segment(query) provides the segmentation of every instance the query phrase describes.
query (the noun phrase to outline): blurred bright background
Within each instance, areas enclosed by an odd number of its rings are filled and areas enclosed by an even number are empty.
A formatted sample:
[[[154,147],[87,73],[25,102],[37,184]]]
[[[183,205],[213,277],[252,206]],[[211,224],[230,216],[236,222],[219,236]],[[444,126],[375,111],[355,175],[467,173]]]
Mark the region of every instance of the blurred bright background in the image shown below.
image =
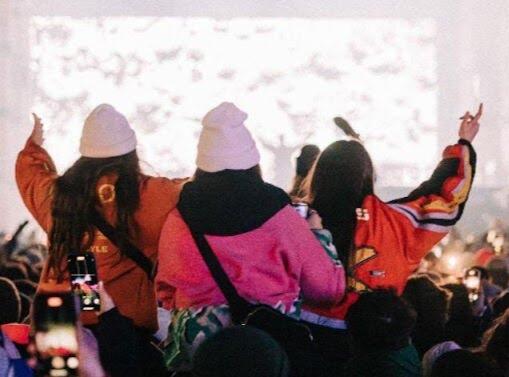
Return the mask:
[[[497,218],[509,218],[509,43],[509,1],[447,0],[363,0],[206,1],[148,1],[0,0],[0,161],[2,165],[0,184],[4,200],[0,204],[0,229],[12,228],[20,220],[28,218],[14,185],[14,160],[31,130],[30,111],[36,111],[46,125],[46,146],[61,172],[77,159],[80,132],[85,115],[98,104],[108,102],[125,114],[137,132],[145,171],[176,178],[193,174],[200,120],[207,110],[225,100],[234,102],[249,114],[247,124],[257,141],[262,154],[262,167],[266,180],[288,189],[293,174],[295,158],[302,144],[315,143],[322,148],[342,136],[332,123],[333,116],[344,116],[362,136],[376,164],[379,192],[386,200],[405,194],[430,175],[445,145],[456,142],[458,119],[466,110],[474,111],[481,100],[485,103],[484,127],[477,141],[479,164],[471,202],[460,225],[470,231],[486,227]]]

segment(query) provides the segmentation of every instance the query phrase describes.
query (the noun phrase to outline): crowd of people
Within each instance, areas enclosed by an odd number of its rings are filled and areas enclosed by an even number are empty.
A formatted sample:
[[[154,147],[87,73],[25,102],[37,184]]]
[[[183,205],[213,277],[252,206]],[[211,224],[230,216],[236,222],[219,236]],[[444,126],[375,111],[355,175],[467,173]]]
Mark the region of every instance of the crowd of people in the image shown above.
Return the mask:
[[[476,155],[472,144],[480,128],[482,105],[474,116],[467,112],[461,118],[458,142],[447,147],[433,175],[405,197],[384,203],[373,190],[376,176],[371,158],[359,136],[345,120],[335,121],[349,139],[335,141],[322,151],[314,145],[304,145],[297,160],[296,175],[289,193],[262,180],[258,147],[244,124],[247,114],[231,103],[222,103],[203,117],[194,176],[173,179],[144,175],[138,162],[136,133],[123,115],[108,104],[97,106],[84,121],[80,147],[81,157],[61,176],[44,146],[44,125],[34,113],[34,128],[16,162],[16,179],[21,197],[35,220],[47,235],[47,246],[23,235],[24,222],[14,234],[5,234],[0,255],[0,377],[43,375],[60,376],[347,376],[468,376],[509,377],[509,253],[503,223],[467,243],[453,228],[460,219],[475,177]],[[73,275],[70,256],[93,252],[99,283],[95,286],[101,307],[90,311],[77,301],[68,314],[54,309],[64,307]],[[78,347],[67,346],[65,358],[44,354],[42,333],[50,331],[54,321],[66,318]]]

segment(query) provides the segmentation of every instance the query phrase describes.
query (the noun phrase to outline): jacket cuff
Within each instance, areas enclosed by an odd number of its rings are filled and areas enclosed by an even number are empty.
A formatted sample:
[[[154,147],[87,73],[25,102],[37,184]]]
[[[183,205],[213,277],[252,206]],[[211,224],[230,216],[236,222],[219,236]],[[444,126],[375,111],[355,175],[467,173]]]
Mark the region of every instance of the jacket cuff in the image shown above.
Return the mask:
[[[472,147],[472,144],[468,141],[464,139],[460,138],[458,141],[458,144],[464,145]]]
[[[330,231],[326,229],[317,229],[313,228],[312,231],[316,236],[321,236],[326,239],[329,243],[332,242],[332,235]]]
[[[118,307],[113,307],[113,308],[103,313],[98,316],[100,321],[103,322],[109,322],[119,320],[117,319],[121,316],[117,308]]]
[[[42,146],[37,144],[33,141],[31,137],[28,139],[22,152],[42,152],[47,154],[47,151]]]

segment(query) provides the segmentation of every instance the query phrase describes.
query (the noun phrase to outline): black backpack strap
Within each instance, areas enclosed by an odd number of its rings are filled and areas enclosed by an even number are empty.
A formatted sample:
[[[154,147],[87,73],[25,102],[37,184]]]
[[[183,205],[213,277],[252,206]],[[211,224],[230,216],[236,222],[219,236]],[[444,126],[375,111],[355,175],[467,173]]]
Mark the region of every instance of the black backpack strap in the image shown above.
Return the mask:
[[[245,301],[238,293],[236,289],[229,279],[212,249],[211,249],[210,245],[203,234],[197,233],[191,230],[191,233],[200,252],[212,276],[227,300],[230,304],[238,302]]]
[[[195,232],[186,221],[197,247],[209,270],[214,280],[229,304],[232,317],[234,323],[239,324],[242,322],[253,307],[249,302],[239,295],[235,287],[230,280],[220,263],[217,257],[211,248],[203,233]]]
[[[153,273],[153,265],[149,258],[144,255],[139,249],[127,240],[124,241],[122,250],[128,258],[129,258],[139,266],[147,275],[150,281],[153,281],[152,271]],[[109,224],[103,216],[94,208],[91,208],[91,214],[92,224],[106,237],[116,246],[119,247],[120,243],[115,228]]]

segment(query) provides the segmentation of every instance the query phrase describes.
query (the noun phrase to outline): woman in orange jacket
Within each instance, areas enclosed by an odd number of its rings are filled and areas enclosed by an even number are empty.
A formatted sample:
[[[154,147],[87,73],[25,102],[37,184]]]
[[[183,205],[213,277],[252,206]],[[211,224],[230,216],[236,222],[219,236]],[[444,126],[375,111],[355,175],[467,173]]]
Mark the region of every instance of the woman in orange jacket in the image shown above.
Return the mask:
[[[44,290],[70,289],[66,264],[66,257],[69,252],[90,251],[95,254],[99,277],[114,300],[121,314],[131,319],[136,326],[152,332],[157,331],[157,305],[153,284],[147,273],[125,254],[125,246],[128,242],[135,245],[150,261],[155,262],[160,232],[168,213],[176,206],[181,187],[181,181],[147,176],[141,173],[136,148],[136,136],[125,117],[109,105],[103,104],[94,109],[85,121],[80,146],[81,157],[62,176],[58,175],[51,157],[43,147],[43,126],[39,118],[34,114],[34,129],[16,162],[16,180],[21,195],[27,208],[48,235],[49,245],[49,257],[45,265],[39,289]],[[116,230],[116,240],[115,245],[97,229],[91,217],[94,209]],[[85,324],[97,323],[96,315],[85,313],[81,317]]]

